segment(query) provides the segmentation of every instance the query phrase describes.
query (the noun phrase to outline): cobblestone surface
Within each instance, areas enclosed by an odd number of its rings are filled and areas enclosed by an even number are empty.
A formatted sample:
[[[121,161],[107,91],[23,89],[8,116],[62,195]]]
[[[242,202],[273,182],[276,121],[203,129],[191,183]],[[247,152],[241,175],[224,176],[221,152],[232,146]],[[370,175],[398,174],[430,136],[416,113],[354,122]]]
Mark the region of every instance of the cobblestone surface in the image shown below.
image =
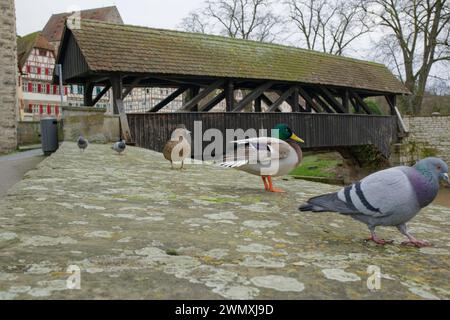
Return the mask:
[[[416,236],[433,242],[435,247],[422,249],[402,247],[399,243],[405,239],[393,229],[380,229],[380,236],[397,240],[393,246],[380,247],[363,241],[367,236],[366,227],[349,218],[333,214],[301,214],[297,212],[298,205],[309,197],[320,193],[336,191],[337,187],[298,180],[276,180],[277,185],[287,190],[286,194],[269,194],[264,192],[260,178],[210,165],[191,165],[183,172],[172,170],[160,154],[137,148],[129,148],[124,156],[117,156],[107,145],[93,145],[82,155],[73,143],[64,143],[58,152],[47,159],[15,186],[0,203],[0,299],[299,299],[446,299],[450,298],[449,245],[449,209],[433,206],[426,209],[409,225]],[[381,290],[370,291],[367,287],[368,269],[372,264],[382,269]],[[71,290],[67,288],[68,268],[71,264],[81,268],[81,290]]]

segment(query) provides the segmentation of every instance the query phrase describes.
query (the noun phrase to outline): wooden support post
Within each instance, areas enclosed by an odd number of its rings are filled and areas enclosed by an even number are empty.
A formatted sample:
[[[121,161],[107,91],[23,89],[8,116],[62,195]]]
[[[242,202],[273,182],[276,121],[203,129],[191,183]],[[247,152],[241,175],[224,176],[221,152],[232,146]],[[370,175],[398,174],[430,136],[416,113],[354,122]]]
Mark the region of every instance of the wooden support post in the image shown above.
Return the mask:
[[[294,112],[298,112],[302,111],[303,107],[302,109],[299,102],[299,88],[296,86],[293,91],[292,96],[292,103],[291,105],[293,109],[292,111]]]
[[[389,105],[390,109],[390,110],[391,115],[397,115],[397,113],[395,109],[396,107],[396,99],[397,99],[396,95],[386,95],[385,97]]]
[[[292,94],[294,90],[294,87],[290,87],[290,88],[280,95],[278,99],[269,107],[268,112],[275,112]]]
[[[349,97],[349,93],[346,89],[342,96],[342,102],[343,108],[345,113],[350,113],[350,108]]]
[[[225,99],[225,95],[226,97],[225,91],[223,91],[215,97],[204,105],[202,110],[200,111],[203,112],[208,112],[214,108],[216,106],[223,100]]]
[[[259,97],[267,90],[271,87],[272,87],[274,83],[273,84],[272,80],[261,85],[250,93],[240,101],[234,109],[233,112],[238,112],[242,111],[245,107]]]
[[[231,80],[229,81],[228,81],[225,89],[226,101],[226,111],[228,112],[232,112],[234,108],[235,103],[234,90],[234,84]]]
[[[325,99],[330,105],[332,107],[339,113],[346,113],[344,112],[344,108],[342,105],[331,93],[328,89],[324,87],[320,87],[320,90],[323,94],[323,96]]]
[[[262,99],[263,98],[259,97],[255,100],[255,112],[260,113],[262,112]]]
[[[94,107],[100,100],[111,88],[111,84],[108,84],[96,97],[92,102],[93,104]]]
[[[111,80],[113,91],[113,96],[114,110],[117,110],[119,115],[121,127],[121,133],[122,139],[124,139],[129,143],[134,143],[129,126],[127,116],[125,112],[125,108],[123,102],[123,97],[122,76],[114,76]]]
[[[364,111],[368,114],[372,114],[371,110],[361,97],[355,92],[351,90],[349,90],[350,95],[354,98],[357,104],[364,109]]]
[[[210,94],[217,90],[218,89],[223,85],[225,81],[223,80],[217,80],[212,84],[208,87],[204,89],[195,96],[190,99],[189,101],[184,104],[181,110],[185,111],[189,111],[194,109],[198,110],[198,104],[205,98]]]
[[[90,82],[87,82],[84,86],[83,99],[84,97],[84,106],[86,106],[91,107],[95,105],[93,102],[93,97],[94,83]]]
[[[159,111],[169,104],[181,95],[188,90],[188,87],[181,87],[175,91],[159,103],[150,110],[147,112],[151,113],[155,113]]]

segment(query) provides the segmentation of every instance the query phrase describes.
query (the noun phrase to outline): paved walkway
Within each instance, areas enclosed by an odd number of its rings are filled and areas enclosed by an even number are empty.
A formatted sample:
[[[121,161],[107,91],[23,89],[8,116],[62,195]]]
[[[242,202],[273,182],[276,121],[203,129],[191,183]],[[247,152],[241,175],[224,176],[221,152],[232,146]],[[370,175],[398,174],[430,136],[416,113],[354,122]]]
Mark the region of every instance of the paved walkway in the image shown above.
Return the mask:
[[[16,185],[0,203],[0,299],[299,299],[446,299],[450,298],[449,244],[449,209],[433,206],[423,211],[411,225],[412,233],[435,243],[433,248],[406,248],[399,245],[403,238],[393,229],[380,229],[380,236],[397,240],[394,246],[379,247],[361,240],[367,236],[366,227],[348,218],[332,214],[301,214],[297,212],[298,205],[307,198],[318,193],[335,191],[336,187],[298,180],[278,181],[276,185],[290,191],[284,195],[264,193],[259,178],[209,165],[193,165],[183,172],[171,170],[160,154],[136,148],[129,148],[123,157],[115,155],[108,145],[91,145],[85,154],[81,154],[73,143],[64,143],[57,153],[48,158]],[[370,291],[367,287],[368,269],[372,265],[382,268],[381,290]],[[68,269],[72,264],[81,270],[81,290],[71,290],[67,288]],[[76,275],[71,280],[78,284]]]
[[[0,156],[0,198],[2,198],[12,186],[22,180],[25,173],[35,168],[37,164],[41,162],[44,158],[42,151],[43,150],[37,149],[4,156]]]

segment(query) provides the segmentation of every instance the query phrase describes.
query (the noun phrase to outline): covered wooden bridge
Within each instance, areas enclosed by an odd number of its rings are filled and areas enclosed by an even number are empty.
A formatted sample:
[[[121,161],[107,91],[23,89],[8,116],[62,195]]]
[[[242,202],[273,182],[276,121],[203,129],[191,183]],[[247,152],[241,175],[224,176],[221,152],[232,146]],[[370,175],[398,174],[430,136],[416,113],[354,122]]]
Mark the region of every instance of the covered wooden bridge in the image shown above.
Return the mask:
[[[63,83],[84,85],[84,105],[93,107],[109,89],[113,90],[114,112],[120,115],[123,136],[129,141],[134,141],[140,146],[160,151],[175,126],[181,123],[192,129],[195,120],[203,121],[203,130],[214,128],[224,131],[228,129],[270,129],[277,123],[286,122],[305,139],[307,148],[336,147],[374,144],[388,157],[391,143],[397,139],[399,132],[395,97],[409,92],[384,65],[284,46],[208,35],[156,29],[83,20],[79,29],[65,28],[57,63],[63,64]],[[173,88],[177,89],[146,113],[125,114],[123,100],[134,89],[139,87]],[[382,116],[373,114],[365,99],[377,96],[385,97],[390,107],[390,114]],[[177,113],[163,113],[164,108],[182,94],[185,102]],[[104,86],[104,90],[94,98],[93,92],[94,86]],[[217,107],[223,101],[227,102],[224,110],[217,111]],[[244,93],[242,99],[236,100],[236,89]],[[289,106],[289,112],[280,112],[283,104]]]

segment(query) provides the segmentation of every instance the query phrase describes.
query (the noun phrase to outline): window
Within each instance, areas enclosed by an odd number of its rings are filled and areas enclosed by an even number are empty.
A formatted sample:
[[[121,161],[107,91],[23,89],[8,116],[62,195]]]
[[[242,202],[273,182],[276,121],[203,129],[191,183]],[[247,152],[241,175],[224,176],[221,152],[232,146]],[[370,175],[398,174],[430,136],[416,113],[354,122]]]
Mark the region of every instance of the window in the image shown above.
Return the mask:
[[[38,91],[38,87],[37,83],[33,83],[32,86],[32,91],[33,93],[37,93]]]

